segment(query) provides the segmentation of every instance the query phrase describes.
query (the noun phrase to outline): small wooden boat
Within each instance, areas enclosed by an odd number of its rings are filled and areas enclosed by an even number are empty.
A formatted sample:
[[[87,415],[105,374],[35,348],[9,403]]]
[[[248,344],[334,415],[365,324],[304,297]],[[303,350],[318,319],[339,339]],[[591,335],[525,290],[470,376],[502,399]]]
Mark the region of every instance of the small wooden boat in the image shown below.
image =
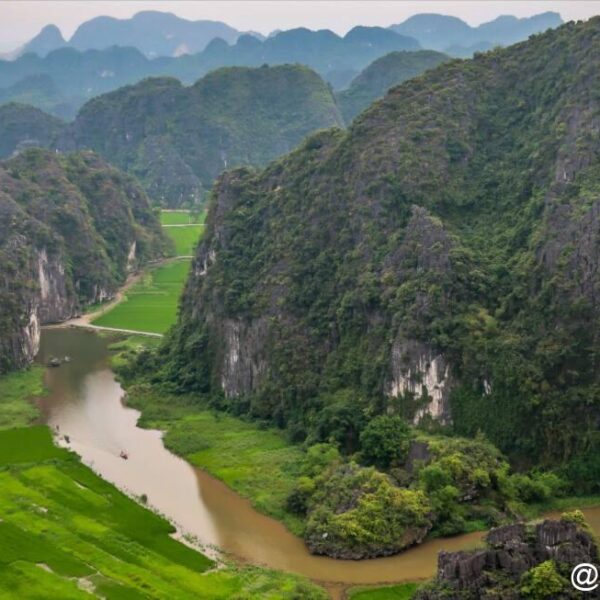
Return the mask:
[[[128,453],[123,450],[122,450],[119,455],[122,459],[126,460],[130,457],[128,457]]]

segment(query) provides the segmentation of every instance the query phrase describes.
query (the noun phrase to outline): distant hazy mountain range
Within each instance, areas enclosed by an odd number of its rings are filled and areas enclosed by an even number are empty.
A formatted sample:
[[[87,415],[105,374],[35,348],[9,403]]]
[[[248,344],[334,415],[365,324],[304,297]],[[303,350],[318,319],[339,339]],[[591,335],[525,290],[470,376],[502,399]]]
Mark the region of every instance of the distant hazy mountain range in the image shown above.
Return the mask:
[[[202,52],[178,57],[164,57],[150,59],[134,47],[112,46],[106,49],[80,51],[71,47],[58,48],[43,57],[30,53],[24,54],[14,61],[0,61],[0,102],[27,102],[63,118],[72,118],[83,103],[93,97],[150,76],[173,76],[185,83],[192,83],[210,71],[223,66],[255,66],[299,63],[311,67],[336,88],[344,87],[365,67],[374,60],[392,51],[419,49],[419,43],[413,39],[382,28],[356,27],[343,37],[328,31],[311,31],[307,29],[295,29],[281,32],[263,41],[244,33],[232,46],[220,38],[214,38]]]
[[[67,43],[59,29],[53,25],[48,25],[36,36],[22,48],[21,53],[33,52],[43,57],[53,50],[68,46],[83,51],[91,49],[105,49],[115,45],[135,47],[148,57],[171,56],[201,52],[211,40],[218,37],[229,43],[234,43],[242,33],[222,22],[204,20],[192,21],[180,18],[173,14],[153,11],[143,11],[128,19],[121,19],[105,16],[96,17],[81,24]]]
[[[500,16],[493,20],[482,24],[476,27],[472,27],[460,19],[455,17],[437,14],[419,14],[411,17],[402,23],[390,27],[393,31],[416,38],[423,48],[438,50],[454,56],[463,57],[471,56],[475,51],[484,51],[496,46],[506,46],[526,39],[533,34],[557,27],[563,22],[559,14],[554,12],[546,12],[526,18],[519,18],[507,15]]]
[[[191,84],[210,71],[223,66],[252,66],[300,63],[315,70],[337,90],[344,89],[371,62],[391,52],[404,50],[413,51],[423,48],[441,50],[452,56],[468,56],[474,51],[512,43],[563,22],[557,13],[545,13],[529,18],[501,17],[474,28],[457,18],[433,14],[420,14],[390,28],[357,26],[342,37],[328,30],[313,31],[303,28],[272,32],[267,38],[255,33],[243,33],[221,22],[207,21],[189,21],[168,13],[146,11],[124,20],[107,17],[99,17],[83,23],[67,42],[56,25],[48,25],[33,39],[11,55],[14,60],[0,60],[0,102],[25,102],[62,118],[71,119],[88,99],[150,76],[172,76]]]
[[[64,39],[59,29],[54,25],[45,26],[40,33],[16,52],[16,56],[31,52],[43,57],[54,50],[68,46],[83,51],[92,49],[101,50],[117,45],[135,47],[147,57],[178,56],[202,52],[212,40],[218,38],[232,45],[244,34],[223,22],[203,20],[189,21],[173,14],[154,11],[143,11],[128,19],[120,19],[104,16],[94,18],[81,24],[68,41]],[[439,14],[419,14],[389,28],[396,33],[413,38],[424,48],[442,51],[455,56],[463,56],[477,50],[485,50],[497,45],[507,45],[526,39],[529,35],[559,26],[563,21],[558,13],[548,12],[526,18],[504,15],[473,28],[460,18]],[[266,39],[260,33],[246,32],[260,41]],[[283,32],[276,30],[268,37],[276,37]],[[332,33],[327,29],[320,32],[324,37]]]

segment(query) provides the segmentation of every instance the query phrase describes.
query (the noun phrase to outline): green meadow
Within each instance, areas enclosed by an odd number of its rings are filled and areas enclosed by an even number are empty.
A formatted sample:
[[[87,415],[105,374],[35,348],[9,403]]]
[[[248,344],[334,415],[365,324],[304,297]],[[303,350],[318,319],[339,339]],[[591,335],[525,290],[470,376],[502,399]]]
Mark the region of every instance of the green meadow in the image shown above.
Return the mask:
[[[189,258],[181,258],[193,255],[197,243],[201,236],[204,226],[199,223],[187,226],[165,227],[164,231],[174,242],[175,257],[180,258],[157,267],[149,268],[140,281],[128,290],[122,302],[93,321],[94,325],[113,328],[163,334],[176,322],[179,299],[191,264]],[[190,222],[204,223],[205,212],[193,214],[187,211],[168,212],[161,211],[161,223],[175,225]]]
[[[186,226],[165,227],[164,231],[171,240],[173,241],[175,250],[175,256],[193,256],[195,249],[204,227],[203,225],[190,225]]]
[[[176,321],[179,298],[190,267],[190,259],[178,259],[148,270],[139,281],[128,290],[122,302],[93,321],[94,325],[106,327],[127,329],[161,334],[166,332]]]
[[[211,570],[213,563],[207,557],[172,538],[175,529],[169,522],[129,498],[84,466],[72,452],[54,446],[48,427],[39,426],[0,431],[0,598],[24,598],[64,599],[91,598],[90,594],[113,600],[152,598],[199,598],[224,599],[236,597],[246,599],[325,598],[323,591],[304,580],[291,575],[256,568],[228,566],[218,570]]]

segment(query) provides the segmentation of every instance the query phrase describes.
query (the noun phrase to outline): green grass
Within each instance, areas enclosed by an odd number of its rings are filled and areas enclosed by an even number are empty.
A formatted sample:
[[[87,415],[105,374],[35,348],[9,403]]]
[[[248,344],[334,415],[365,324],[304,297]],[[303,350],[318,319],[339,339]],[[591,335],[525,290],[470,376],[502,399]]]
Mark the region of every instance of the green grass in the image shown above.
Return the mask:
[[[191,463],[204,469],[250,500],[255,508],[284,522],[291,531],[297,534],[302,532],[302,520],[286,510],[286,500],[294,486],[304,454],[300,446],[289,444],[278,430],[262,429],[255,423],[243,421],[225,414],[202,410],[197,401],[131,388],[128,392],[128,404],[142,411],[140,426],[165,430],[164,444],[174,452],[184,457]]]
[[[29,400],[34,397],[42,395],[44,391],[43,378],[44,369],[39,366],[33,366],[26,370],[9,373],[0,377],[0,429],[5,429],[11,427],[20,427],[31,424],[40,415],[37,407]]]
[[[324,598],[324,592],[301,578],[258,568],[227,566],[221,569],[208,571],[213,564],[206,556],[171,538],[174,529],[169,522],[133,501],[83,465],[73,453],[54,447],[48,428],[37,427],[0,431],[0,598],[23,598],[66,599],[91,597],[77,585],[81,582],[93,587],[95,593],[110,600],[146,598],[206,598],[223,599],[238,597],[247,599]]]
[[[131,358],[141,350],[155,348],[163,342],[160,338],[145,336],[138,336],[132,335],[124,338],[112,343],[107,347],[110,353],[110,363],[112,368],[116,369],[127,366]]]
[[[190,225],[183,227],[172,227],[164,228],[164,231],[173,242],[175,249],[175,256],[191,256],[194,254],[197,243],[200,238],[204,228],[204,225]]]
[[[161,225],[199,224],[203,224],[205,222],[206,214],[206,210],[199,213],[182,210],[180,211],[161,211],[160,218]]]
[[[349,596],[350,600],[409,600],[413,598],[419,586],[418,584],[412,583],[403,584],[373,588],[355,588],[349,591]]]
[[[138,283],[128,290],[122,302],[93,321],[93,324],[106,327],[118,328],[157,333],[165,333],[176,321],[179,298],[190,266],[190,261],[182,259],[171,262],[149,270]]]
[[[53,445],[52,438],[49,429],[45,426],[40,425],[31,427],[7,429],[0,432],[0,468],[11,464],[28,463],[55,458],[63,458],[67,455],[66,451]]]

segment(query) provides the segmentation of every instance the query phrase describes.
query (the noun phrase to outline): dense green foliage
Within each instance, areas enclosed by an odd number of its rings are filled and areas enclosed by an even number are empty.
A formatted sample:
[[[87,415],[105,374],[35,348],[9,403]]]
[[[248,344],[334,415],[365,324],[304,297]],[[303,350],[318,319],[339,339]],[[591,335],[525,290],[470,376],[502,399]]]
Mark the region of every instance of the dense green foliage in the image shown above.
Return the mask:
[[[425,71],[436,66],[449,59],[447,55],[429,50],[424,50],[413,52],[394,52],[386,55],[376,60],[366,68],[353,80],[348,88],[338,93],[337,98],[342,114],[346,123],[350,123],[356,116],[376,100],[384,96],[390,88],[419,75]]]
[[[86,589],[107,599],[136,598],[216,598],[280,599],[292,597],[319,599],[324,598],[324,592],[299,578],[258,568],[227,566],[207,573],[212,561],[169,536],[175,531],[171,524],[130,499],[79,462],[74,454],[54,446],[48,429],[44,427],[22,429],[12,429],[0,432],[0,594],[4,597],[73,599],[90,597]]]
[[[407,423],[398,416],[379,415],[371,420],[365,427],[360,436],[360,445],[363,457],[367,462],[384,469],[389,468],[392,463],[405,463],[410,446],[411,433]]]
[[[529,598],[533,600],[542,600],[550,598],[554,598],[569,585],[567,580],[558,573],[554,561],[548,560],[537,565],[525,573],[522,577],[520,591],[525,598]]]
[[[242,168],[223,175],[215,191],[195,268],[184,293],[180,321],[151,371],[173,389],[208,392],[226,407],[287,426],[297,439],[319,435],[319,417],[343,391],[358,430],[374,415],[389,411],[425,422],[440,417],[458,434],[473,436],[481,429],[494,444],[525,463],[556,464],[597,449],[598,388],[598,274],[592,266],[598,262],[598,134],[594,123],[600,106],[599,77],[600,19],[592,19],[532,37],[528,42],[478,56],[472,61],[453,61],[399,86],[355,120],[347,133],[334,130],[311,136],[299,149],[260,172]],[[434,359],[448,363],[442,393],[431,383]]]
[[[0,373],[15,366],[23,366],[33,359],[39,339],[39,325],[64,320],[76,314],[85,306],[111,296],[124,281],[129,271],[164,252],[166,245],[158,220],[150,208],[148,198],[134,181],[89,152],[63,156],[37,149],[30,149],[14,158],[0,164],[0,301],[3,309],[0,313]]]
[[[25,147],[30,146],[48,147],[56,137],[65,124],[55,117],[47,114],[36,108],[24,104],[10,103],[0,106],[0,158],[6,158]],[[2,100],[0,95],[0,105]]]
[[[137,176],[153,199],[160,204],[173,207],[197,204],[218,174],[225,168],[240,165],[262,165],[296,146],[306,135],[318,129],[342,123],[331,89],[315,72],[299,65],[286,65],[281,67],[241,68],[221,69],[210,73],[190,87],[184,87],[178,80],[167,78],[149,79],[94,99],[84,106],[73,123],[66,128],[58,144],[62,148],[91,148],[118,166]]]
[[[311,552],[345,558],[361,558],[391,554],[395,553],[423,539],[431,525],[429,516],[430,508],[426,495],[422,491],[399,487],[393,484],[388,477],[372,468],[361,468],[353,462],[334,467],[333,471],[317,477],[308,505],[309,513],[305,536]]]

